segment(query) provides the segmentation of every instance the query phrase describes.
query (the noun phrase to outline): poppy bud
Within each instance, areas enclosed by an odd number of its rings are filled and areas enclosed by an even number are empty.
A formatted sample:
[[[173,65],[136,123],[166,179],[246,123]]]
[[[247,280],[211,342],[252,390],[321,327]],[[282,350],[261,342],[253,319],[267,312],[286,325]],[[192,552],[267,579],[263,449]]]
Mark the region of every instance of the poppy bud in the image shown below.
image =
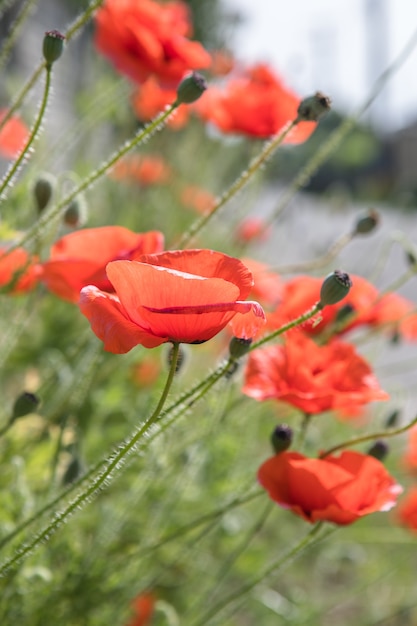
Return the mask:
[[[16,398],[13,408],[11,417],[10,422],[12,422],[19,418],[29,414],[35,412],[40,403],[40,399],[34,394],[29,392],[24,392]]]
[[[56,30],[45,32],[43,43],[43,54],[48,67],[51,67],[54,62],[59,59],[62,53],[65,37],[60,32]]]
[[[371,232],[376,228],[379,223],[379,215],[374,209],[370,209],[368,213],[359,218],[356,223],[353,234],[355,235],[360,234],[367,234]]]
[[[385,424],[387,428],[394,428],[398,423],[401,412],[398,409],[391,412],[386,419]]]
[[[302,100],[297,110],[298,116],[298,121],[317,121],[322,115],[330,110],[331,100],[321,92],[317,92],[313,95]]]
[[[74,456],[69,463],[63,475],[62,480],[62,484],[65,486],[70,484],[79,478],[84,472],[84,466],[78,456]]]
[[[238,359],[245,355],[249,350],[250,346],[252,342],[252,339],[248,339],[233,337],[232,338],[229,344],[229,351],[231,358]]]
[[[207,88],[207,84],[205,79],[201,74],[194,72],[182,80],[177,89],[177,97],[176,104],[189,104],[199,99]]]
[[[63,222],[68,226],[73,228],[78,227],[84,225],[87,219],[87,206],[85,200],[81,195],[76,198],[74,198],[65,211],[63,217]]]
[[[35,182],[33,189],[33,193],[35,200],[37,210],[39,214],[46,208],[50,201],[52,197],[54,191],[55,185],[55,181],[54,177],[48,174],[43,174],[39,176]]]
[[[320,292],[320,302],[321,308],[327,305],[332,305],[338,303],[347,296],[352,286],[352,282],[348,274],[339,270],[336,270],[329,274],[323,281]]]
[[[417,264],[417,259],[414,253],[414,251],[408,250],[406,253],[406,259],[410,266],[413,266]]]
[[[272,446],[276,454],[278,454],[288,449],[292,442],[293,436],[293,432],[291,428],[286,424],[279,424],[274,430],[271,436],[271,440]]]
[[[348,303],[344,305],[337,311],[335,320],[336,324],[340,324],[343,323],[349,319],[355,312],[355,308],[352,304]]]
[[[381,440],[376,440],[369,449],[367,453],[368,455],[372,456],[378,460],[381,461],[386,457],[389,451],[388,445],[385,441]]]

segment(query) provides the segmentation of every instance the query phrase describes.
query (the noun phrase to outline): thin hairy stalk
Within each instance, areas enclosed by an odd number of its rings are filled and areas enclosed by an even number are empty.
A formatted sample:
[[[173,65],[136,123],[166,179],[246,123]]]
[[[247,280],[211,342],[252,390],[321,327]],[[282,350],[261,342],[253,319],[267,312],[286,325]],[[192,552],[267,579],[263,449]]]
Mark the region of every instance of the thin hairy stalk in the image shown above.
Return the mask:
[[[12,25],[7,37],[4,39],[0,53],[0,70],[6,62],[15,43],[20,33],[22,27],[25,21],[33,7],[33,5],[36,0],[27,0],[22,6],[18,15]]]
[[[263,147],[259,154],[251,161],[248,167],[216,201],[213,207],[204,215],[199,219],[196,220],[173,247],[176,249],[187,247],[194,238],[221,209],[240,191],[241,191],[253,176],[261,167],[274,153],[282,143],[291,130],[301,121],[297,118],[289,123],[276,135],[271,139],[264,143]]]
[[[369,95],[363,103],[352,116],[345,119],[331,134],[326,141],[323,142],[319,148],[294,178],[287,188],[276,208],[265,222],[265,228],[278,219],[298,191],[304,187],[309,182],[311,178],[339,146],[361,117],[370,107],[389,81],[401,67],[411,54],[417,44],[417,28],[402,50],[393,62],[380,76],[373,85]]]
[[[354,231],[343,235],[331,245],[327,252],[318,258],[308,261],[298,263],[290,264],[284,266],[269,268],[264,271],[273,271],[281,274],[294,273],[318,269],[323,267],[330,263],[334,258],[338,256],[343,249],[352,241],[355,236]]]
[[[20,547],[16,552],[14,556],[7,560],[0,568],[0,576],[4,575],[18,564],[38,546],[52,536],[61,524],[77,510],[89,501],[104,487],[111,481],[121,468],[129,454],[134,451],[136,445],[144,434],[156,423],[168,396],[175,374],[178,360],[179,344],[174,342],[171,363],[166,383],[158,403],[154,411],[141,427],[139,427],[129,439],[119,446],[118,450],[107,459],[104,469],[92,479],[87,488],[82,491],[68,504],[64,510],[57,513],[54,518],[44,529],[25,545]]]
[[[357,445],[366,442],[384,438],[392,437],[406,432],[417,424],[417,415],[412,421],[401,427],[393,429],[389,429],[360,436],[352,438],[334,446],[320,453],[319,458],[323,458],[337,451]]]
[[[42,214],[40,218],[34,225],[23,237],[6,251],[2,256],[6,256],[17,248],[25,245],[34,241],[45,228],[49,226],[53,220],[59,217],[64,210],[78,195],[83,193],[102,177],[126,154],[135,147],[146,140],[156,131],[161,129],[179,104],[175,102],[162,112],[151,122],[137,132],[132,139],[128,141],[115,152],[95,170],[88,176],[84,179],[68,194],[57,204],[46,209]]]
[[[41,61],[32,74],[18,95],[8,109],[6,114],[0,122],[0,131],[11,117],[22,105],[27,96],[37,82],[46,66],[46,61]],[[67,42],[68,43],[89,20],[96,9],[102,4],[104,0],[93,0],[86,9],[72,24],[64,35]]]
[[[246,595],[256,586],[272,574],[278,572],[282,567],[290,562],[302,553],[302,551],[313,544],[313,540],[318,541],[317,535],[324,523],[319,521],[298,543],[285,554],[281,556],[270,564],[255,576],[239,588],[230,594],[226,596],[217,603],[213,605],[206,611],[195,621],[191,623],[191,626],[205,626],[224,609],[228,606]]]
[[[45,80],[45,85],[42,99],[36,120],[31,130],[28,140],[17,158],[6,173],[0,184],[0,200],[5,199],[5,190],[12,181],[23,163],[29,156],[31,148],[38,135],[45,114],[51,86],[51,66],[46,66],[45,69],[46,73]]]

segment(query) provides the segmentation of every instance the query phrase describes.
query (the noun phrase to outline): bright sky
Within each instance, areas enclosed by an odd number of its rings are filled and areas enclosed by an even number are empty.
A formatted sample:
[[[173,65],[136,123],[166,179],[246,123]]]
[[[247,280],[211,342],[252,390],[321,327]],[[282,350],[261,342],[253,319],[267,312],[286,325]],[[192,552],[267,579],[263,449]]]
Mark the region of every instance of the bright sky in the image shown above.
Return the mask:
[[[375,79],[399,53],[417,29],[417,0],[224,0],[224,4],[240,12],[245,20],[237,31],[233,47],[238,58],[249,62],[268,61],[282,74],[287,83],[301,95],[320,90],[331,96],[335,108],[350,112],[366,98],[372,83],[371,76]],[[374,109],[373,120],[383,125],[386,118],[390,128],[398,128],[417,119],[417,42],[416,48],[380,97]],[[385,20],[379,18],[385,11]]]

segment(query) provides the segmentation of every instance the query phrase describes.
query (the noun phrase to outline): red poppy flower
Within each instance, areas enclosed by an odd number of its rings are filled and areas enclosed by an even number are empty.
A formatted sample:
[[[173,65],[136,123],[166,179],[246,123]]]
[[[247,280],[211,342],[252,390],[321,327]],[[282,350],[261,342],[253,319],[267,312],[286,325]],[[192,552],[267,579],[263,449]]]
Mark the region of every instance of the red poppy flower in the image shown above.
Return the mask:
[[[280,276],[273,271],[267,264],[245,257],[242,260],[252,273],[254,282],[251,293],[251,298],[260,301],[262,305],[265,304],[273,306],[281,299],[283,286]]]
[[[388,394],[381,389],[370,367],[364,359],[356,353],[352,345],[335,340],[321,347],[302,333],[294,333],[287,336],[285,345],[272,345],[252,352],[247,363],[243,393],[259,401],[270,399],[281,400],[294,406],[309,414],[316,414],[324,411],[342,409],[345,413],[351,409],[356,414],[358,407],[372,401],[388,399]]]
[[[165,160],[159,156],[153,155],[131,155],[117,162],[110,173],[111,177],[117,180],[127,180],[132,182],[136,182],[143,186],[148,186],[167,182],[171,176],[171,170]]]
[[[135,233],[121,226],[105,226],[103,227],[79,230],[63,237],[52,246],[49,260],[43,264],[43,280],[49,290],[56,295],[66,300],[77,302],[79,297],[80,290],[87,285],[94,285],[102,290],[112,292],[113,288],[106,275],[105,268],[108,262],[117,259],[137,259],[140,255],[163,251],[164,237],[159,231],[152,231],[145,233]]]
[[[258,317],[264,318],[263,310],[258,303],[244,300],[250,292],[252,281],[251,273],[239,260],[211,250],[183,250],[143,256],[140,262],[118,261],[107,264],[107,275],[115,291],[115,295],[102,292],[94,286],[88,286],[81,291],[80,307],[83,314],[88,318],[95,333],[104,343],[105,350],[115,353],[127,352],[138,344],[151,348],[169,341],[189,343],[201,343],[210,339],[223,329],[236,313],[253,313]]]
[[[203,214],[212,209],[216,202],[215,196],[210,192],[197,186],[191,185],[184,187],[181,194],[181,201],[184,206]]]
[[[165,109],[167,105],[171,105],[176,100],[177,94],[175,89],[162,88],[155,77],[151,76],[140,87],[133,96],[133,108],[139,120],[146,122],[151,120],[158,114]],[[189,116],[189,109],[186,104],[181,104],[176,110],[174,114],[169,118],[167,123],[170,128],[175,129],[180,129],[187,123]]]
[[[322,459],[307,458],[296,452],[282,452],[264,462],[258,470],[258,480],[268,493],[271,499],[309,522],[314,523],[322,520],[341,525],[347,525],[364,516],[377,511],[387,511],[395,505],[397,496],[402,490],[380,461],[371,456],[352,451],[343,451],[339,457],[329,455]]]
[[[32,257],[22,248],[18,248],[12,252],[4,256],[8,249],[0,247],[0,286],[4,292],[14,294],[22,293],[32,290],[37,283],[42,273],[42,268],[38,261],[37,257]]]
[[[265,225],[264,219],[252,217],[244,219],[238,226],[236,232],[236,238],[238,242],[248,243],[254,241],[266,241],[270,235],[271,229]]]
[[[150,622],[154,613],[155,605],[155,596],[151,593],[142,593],[135,598],[132,603],[132,607],[135,614],[126,626],[147,626]]]
[[[29,132],[27,128],[18,115],[13,115],[6,123],[0,131],[0,155],[8,159],[12,159],[16,157],[23,148],[28,138]],[[5,109],[0,109],[0,122],[3,119],[7,112]]]
[[[400,502],[396,511],[396,516],[400,523],[406,527],[413,532],[417,532],[417,487],[414,487],[407,492],[404,497]]]
[[[240,133],[254,137],[267,138],[279,132],[287,122],[294,120],[297,116],[297,109],[301,100],[290,90],[283,83],[266,65],[260,64],[247,69],[242,75],[232,79],[228,82],[224,91],[214,87],[206,91],[195,106],[195,110],[199,113],[204,120],[212,122],[222,131],[226,133]],[[286,139],[287,142],[298,143],[306,140],[315,129],[316,122],[301,122]]]
[[[403,460],[405,465],[408,469],[413,471],[417,471],[417,426],[415,426],[409,430],[408,435],[408,439],[407,448]]]
[[[106,0],[95,14],[96,27],[95,42],[98,50],[109,59],[118,70],[131,78],[135,82],[142,83],[151,75],[157,76],[163,85],[176,87],[185,73],[191,70],[209,67],[211,60],[209,54],[200,43],[187,39],[191,34],[191,24],[187,5],[179,0],[161,4],[150,0]]]

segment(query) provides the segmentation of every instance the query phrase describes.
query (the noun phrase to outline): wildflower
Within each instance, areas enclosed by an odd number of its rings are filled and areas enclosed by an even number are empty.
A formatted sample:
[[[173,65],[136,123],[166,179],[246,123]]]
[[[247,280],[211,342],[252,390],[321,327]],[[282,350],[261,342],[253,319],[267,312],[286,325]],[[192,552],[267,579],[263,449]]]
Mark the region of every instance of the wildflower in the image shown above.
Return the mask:
[[[0,155],[7,159],[13,159],[20,153],[27,141],[29,134],[28,128],[27,128],[18,115],[13,115],[5,124],[3,128],[0,131]],[[5,116],[7,112],[5,109],[0,109],[0,123]]]
[[[216,76],[225,76],[230,73],[233,69],[235,61],[231,52],[223,49],[211,51],[211,62],[209,70],[211,75]]]
[[[283,286],[280,276],[273,271],[267,264],[248,258],[244,258],[243,261],[245,265],[249,268],[252,273],[254,282],[251,293],[252,299],[260,300],[262,304],[266,304],[272,306],[276,306],[277,302],[281,301]]]
[[[275,502],[311,523],[326,521],[341,525],[347,525],[368,514],[379,511],[387,511],[395,505],[397,496],[402,490],[380,461],[371,456],[354,451],[343,451],[339,457],[329,455],[324,458],[308,458],[299,453],[285,451],[270,458],[262,464],[258,471],[258,480]]]
[[[262,242],[267,240],[270,234],[271,229],[266,226],[264,220],[260,218],[253,217],[244,219],[238,226],[236,232],[236,238],[238,242],[245,243],[249,243],[253,241],[257,241]]]
[[[265,64],[259,64],[248,68],[241,75],[230,79],[223,91],[215,87],[210,87],[195,107],[196,112],[206,121],[210,121],[224,133],[239,133],[253,137],[267,138],[275,134],[282,129],[285,124],[297,118],[297,110],[300,100],[291,90],[287,88],[279,77]],[[286,139],[287,142],[298,143],[306,140],[311,134],[317,125],[313,122],[300,122]]]
[[[39,280],[42,270],[37,258],[31,256],[22,248],[18,248],[8,254],[6,248],[0,246],[0,285],[2,292],[17,294],[27,292],[33,289]]]
[[[111,177],[117,180],[126,180],[138,183],[143,186],[148,186],[167,182],[171,176],[171,170],[169,166],[162,157],[154,155],[130,155],[117,162],[111,172]]]
[[[76,231],[61,238],[52,246],[49,260],[43,264],[43,274],[42,279],[49,291],[61,298],[74,302],[78,301],[80,289],[87,285],[93,285],[103,290],[112,292],[113,288],[106,275],[105,270],[107,262],[118,259],[134,259],[146,254],[163,251],[164,237],[159,231],[152,231],[145,233],[135,233],[121,226],[105,226]]]
[[[137,83],[142,84],[150,75],[157,76],[163,86],[175,87],[187,71],[209,67],[211,62],[210,55],[199,42],[189,40],[192,30],[188,8],[184,2],[177,0],[161,4],[152,0],[123,0],[106,0],[96,13],[95,18],[96,26],[95,43],[98,50],[109,59],[117,69]]]
[[[239,260],[211,250],[182,250],[142,256],[139,262],[127,261],[115,261],[107,265],[107,274],[116,294],[106,293],[94,286],[87,286],[80,292],[80,311],[88,318],[95,333],[104,343],[105,350],[115,353],[126,353],[138,344],[151,348],[166,342],[202,343],[210,339],[223,329],[236,313],[252,313],[257,317],[264,318],[263,310],[257,302],[244,301],[251,289],[252,277],[249,271]]]
[[[161,371],[161,365],[160,361],[152,357],[142,358],[139,362],[133,364],[131,368],[131,379],[139,388],[151,388],[152,386],[157,380]]]
[[[156,77],[151,76],[137,89],[133,97],[132,102],[135,113],[141,122],[146,122],[152,119],[169,105],[175,102],[177,97],[176,89],[166,88],[161,87]],[[167,123],[169,127],[176,130],[181,128],[187,123],[189,116],[189,108],[185,105],[180,105],[176,110],[174,115],[169,118]]]
[[[407,448],[403,460],[404,464],[408,470],[417,471],[417,426],[415,426],[409,430],[408,435],[408,439]]]
[[[133,610],[135,614],[126,626],[148,626],[152,617],[154,613],[155,605],[155,596],[151,593],[147,592],[139,595],[133,600],[132,605]]]
[[[396,516],[399,522],[413,532],[417,534],[417,487],[414,487],[407,492],[404,497],[399,504],[396,512]]]
[[[316,414],[324,411],[342,409],[346,412],[352,409],[355,413],[357,408],[369,402],[388,399],[388,394],[381,389],[368,363],[357,353],[352,345],[335,340],[328,344],[320,346],[302,333],[288,335],[284,345],[275,345],[252,351],[247,364],[243,393],[259,401],[274,399],[285,402],[309,414]]]
[[[185,207],[193,209],[199,213],[203,214],[209,211],[215,205],[216,199],[214,195],[208,191],[195,185],[188,185],[182,190],[181,197],[181,202]]]

